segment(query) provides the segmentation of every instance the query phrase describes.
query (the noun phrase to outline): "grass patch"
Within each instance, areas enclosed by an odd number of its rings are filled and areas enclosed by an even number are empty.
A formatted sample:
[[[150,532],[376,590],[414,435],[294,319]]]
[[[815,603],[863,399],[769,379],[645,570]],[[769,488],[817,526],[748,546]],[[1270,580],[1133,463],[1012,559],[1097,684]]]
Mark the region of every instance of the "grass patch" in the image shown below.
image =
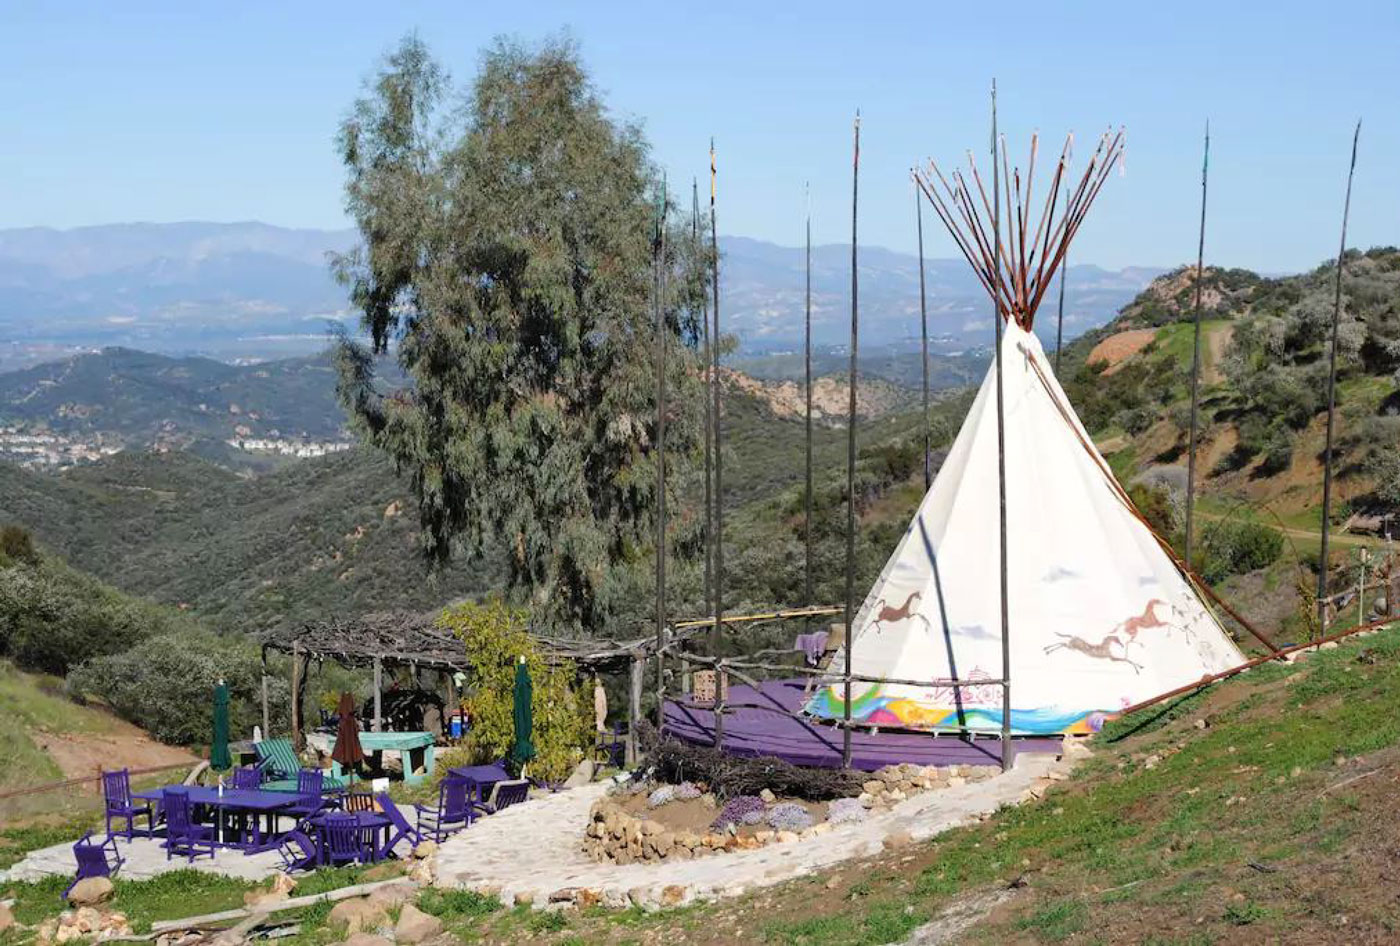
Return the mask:
[[[1088,918],[1088,909],[1082,901],[1074,898],[1052,902],[1043,906],[1030,915],[1018,921],[1016,925],[1020,930],[1034,932],[1038,938],[1053,942],[1061,941],[1085,928]]]
[[[474,919],[486,916],[502,909],[502,902],[496,897],[468,890],[430,888],[421,895],[416,905],[425,912],[437,916],[446,922]]]

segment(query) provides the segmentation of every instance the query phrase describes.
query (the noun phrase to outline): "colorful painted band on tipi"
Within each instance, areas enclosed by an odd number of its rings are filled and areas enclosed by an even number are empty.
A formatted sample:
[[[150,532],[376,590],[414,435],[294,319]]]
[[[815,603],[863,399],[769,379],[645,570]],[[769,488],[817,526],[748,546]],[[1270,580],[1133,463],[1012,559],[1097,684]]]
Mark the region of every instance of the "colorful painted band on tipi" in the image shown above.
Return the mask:
[[[884,695],[879,686],[852,700],[852,719],[865,725],[920,730],[965,729],[975,731],[1000,732],[1002,723],[1000,707],[977,706],[949,707],[926,704],[897,695]],[[1011,709],[1011,731],[1018,735],[1087,734],[1098,732],[1115,713],[1097,709],[1071,709],[1059,707],[1044,707],[1031,709]],[[809,701],[805,709],[810,715],[831,719],[844,719],[844,702],[839,684],[819,690]]]

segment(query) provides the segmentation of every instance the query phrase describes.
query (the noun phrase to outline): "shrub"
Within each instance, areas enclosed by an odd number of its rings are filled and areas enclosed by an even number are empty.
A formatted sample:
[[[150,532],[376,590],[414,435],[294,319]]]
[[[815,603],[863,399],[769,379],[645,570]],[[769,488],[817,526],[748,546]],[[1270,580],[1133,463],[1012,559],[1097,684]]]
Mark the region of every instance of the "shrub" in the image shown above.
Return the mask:
[[[179,744],[207,743],[211,735],[213,691],[219,679],[224,679],[230,690],[230,728],[233,739],[250,733],[253,726],[261,722],[260,694],[263,669],[257,648],[244,639],[223,637],[206,632],[186,632],[147,639],[124,653],[94,658],[74,669],[68,678],[69,693],[77,699],[99,698],[124,718],[144,728],[161,741]],[[290,688],[283,678],[269,677],[269,701],[273,727],[285,726],[290,715]]]
[[[0,568],[9,567],[17,562],[33,566],[39,563],[39,556],[34,546],[30,533],[21,527],[14,525],[0,526]]]
[[[516,659],[523,655],[533,683],[533,742],[538,756],[530,763],[532,772],[550,780],[565,778],[582,757],[583,747],[591,742],[591,700],[586,702],[573,686],[574,667],[568,662],[547,663],[527,631],[524,614],[496,599],[483,604],[468,603],[444,610],[438,621],[439,626],[451,631],[461,640],[474,674],[462,701],[473,722],[468,745],[478,762],[507,756],[514,741],[513,701]]]
[[[783,802],[773,806],[767,813],[766,818],[767,823],[776,830],[801,831],[812,826],[813,822],[812,816],[804,806],[795,802]]]
[[[1232,575],[1243,574],[1268,566],[1278,559],[1282,552],[1283,536],[1278,530],[1257,523],[1220,521],[1203,536],[1203,558],[1202,577],[1213,583]]]
[[[648,806],[652,808],[660,807],[673,801],[689,800],[701,797],[702,793],[692,782],[683,782],[676,785],[663,785],[652,791],[648,797]]]
[[[89,658],[121,652],[149,636],[192,626],[192,622],[177,613],[123,594],[90,577],[74,571],[56,559],[41,559],[35,564],[27,564],[19,557],[10,567],[0,568],[0,653],[9,654],[19,666],[60,675]],[[22,540],[11,538],[12,547],[24,555]]]
[[[655,729],[643,723],[639,728],[647,755],[646,763],[659,781],[678,783],[687,780],[704,783],[721,799],[756,794],[766,787],[778,795],[813,801],[822,801],[854,795],[859,792],[862,779],[858,773],[843,769],[799,767],[775,757],[740,758],[709,747],[689,745],[673,739],[666,739],[657,744]]]

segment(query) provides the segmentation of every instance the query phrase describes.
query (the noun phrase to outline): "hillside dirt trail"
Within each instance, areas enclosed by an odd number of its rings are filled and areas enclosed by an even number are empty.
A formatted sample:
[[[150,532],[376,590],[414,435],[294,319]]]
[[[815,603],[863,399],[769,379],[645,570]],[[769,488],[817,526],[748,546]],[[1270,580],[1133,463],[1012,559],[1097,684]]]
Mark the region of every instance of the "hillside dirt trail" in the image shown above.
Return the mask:
[[[186,749],[162,744],[153,740],[141,729],[123,721],[112,719],[110,728],[104,732],[82,732],[60,733],[41,731],[30,734],[34,744],[49,755],[67,778],[76,778],[96,775],[102,771],[125,768],[137,769],[168,765],[192,765],[199,760]],[[94,782],[88,788],[95,792],[98,784]]]

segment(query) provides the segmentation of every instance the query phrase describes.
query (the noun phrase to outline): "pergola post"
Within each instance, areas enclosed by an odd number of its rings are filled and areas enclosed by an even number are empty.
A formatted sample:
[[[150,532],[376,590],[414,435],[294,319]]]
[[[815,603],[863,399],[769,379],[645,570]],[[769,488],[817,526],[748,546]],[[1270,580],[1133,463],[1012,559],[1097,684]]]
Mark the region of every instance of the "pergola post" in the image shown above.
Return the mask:
[[[630,662],[630,671],[628,713],[628,736],[626,746],[626,760],[629,767],[635,766],[638,762],[639,748],[637,737],[637,727],[641,719],[641,701],[643,686],[643,663],[640,657],[634,654]]]
[[[382,731],[382,658],[379,654],[373,658],[373,712],[372,731],[377,732]]]
[[[261,695],[262,727],[263,739],[271,738],[269,702],[269,692],[268,675],[264,671],[261,676]]]
[[[291,719],[292,739],[294,750],[299,751],[303,748],[301,695],[304,670],[300,642],[294,642],[292,648],[291,692]]]

